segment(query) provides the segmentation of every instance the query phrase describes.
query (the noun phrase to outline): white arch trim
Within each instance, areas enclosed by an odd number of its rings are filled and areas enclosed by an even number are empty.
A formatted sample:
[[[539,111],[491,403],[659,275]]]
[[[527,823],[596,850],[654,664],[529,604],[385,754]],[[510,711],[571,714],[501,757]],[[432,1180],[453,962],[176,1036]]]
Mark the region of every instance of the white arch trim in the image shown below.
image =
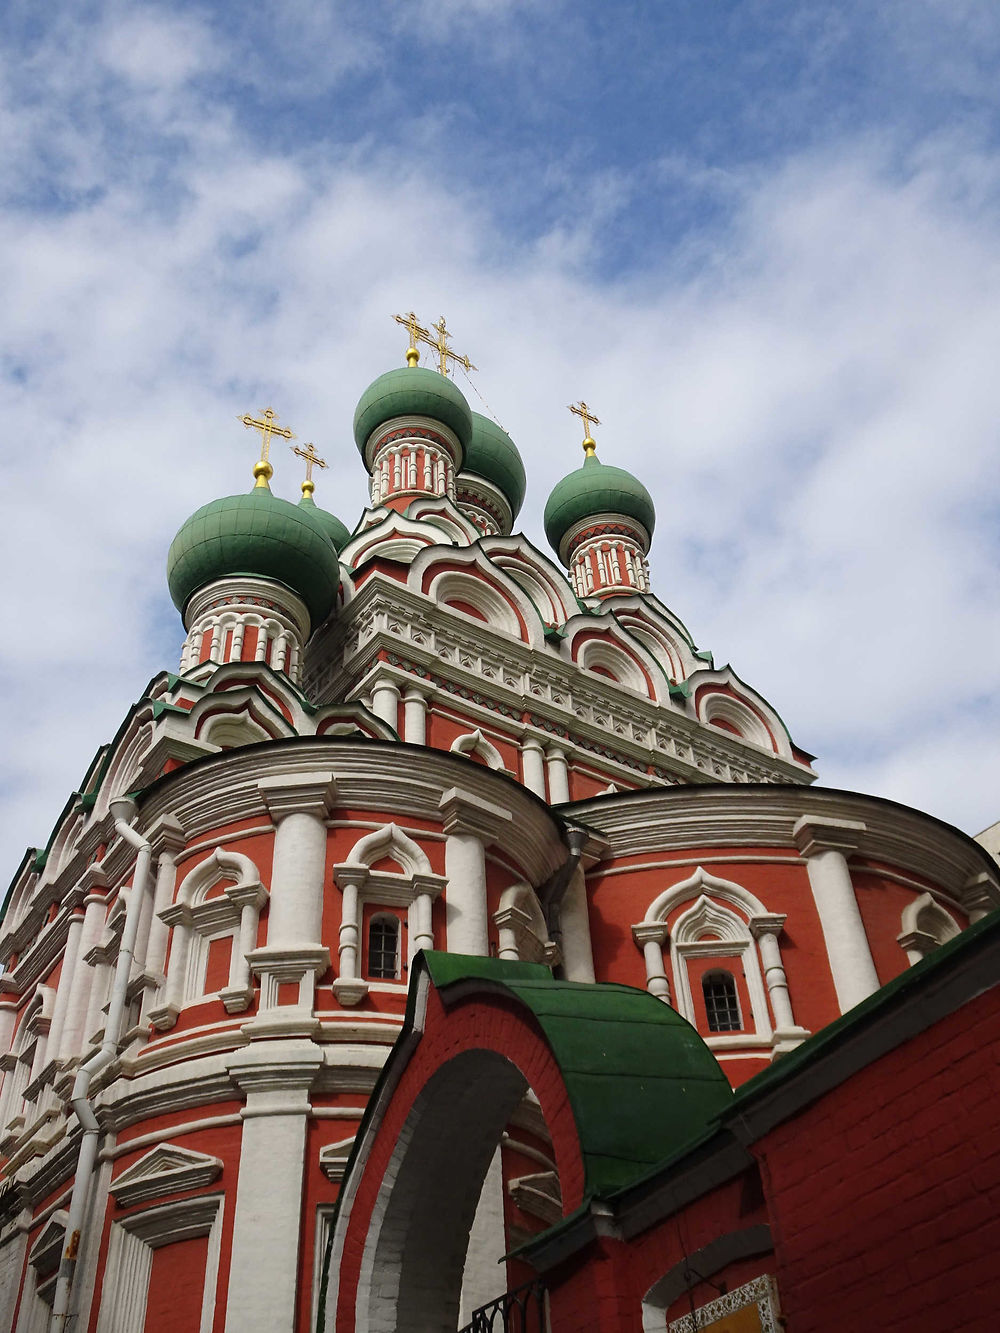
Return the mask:
[[[193,906],[202,902],[210,889],[222,879],[233,879],[238,888],[255,890],[262,887],[257,867],[248,856],[218,846],[209,856],[185,876],[177,892],[176,900]]]
[[[901,918],[902,930],[897,940],[906,953],[911,964],[918,962],[929,953],[959,934],[961,929],[950,913],[937,902],[928,891],[910,902],[903,910]]]
[[[381,859],[388,858],[398,862],[407,876],[431,874],[432,870],[428,857],[418,844],[394,823],[391,823],[362,837],[351,850],[346,861],[346,865],[368,868]]]
[[[767,909],[752,893],[736,883],[718,878],[699,866],[690,877],[666,890],[651,903],[644,917],[645,922],[664,922],[675,907],[680,903],[705,891],[745,913],[748,918],[767,915]]]
[[[502,771],[506,771],[501,754],[497,749],[482,733],[479,728],[474,731],[458,737],[451,745],[450,751],[462,755],[477,755],[483,759],[490,769]]]

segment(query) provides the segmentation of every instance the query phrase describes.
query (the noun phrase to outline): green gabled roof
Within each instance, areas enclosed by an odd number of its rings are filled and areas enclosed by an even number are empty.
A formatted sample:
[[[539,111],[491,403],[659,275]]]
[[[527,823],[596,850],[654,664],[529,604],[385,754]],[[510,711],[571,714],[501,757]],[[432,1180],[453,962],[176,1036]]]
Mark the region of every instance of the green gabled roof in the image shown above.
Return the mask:
[[[356,408],[353,425],[355,441],[362,454],[370,437],[379,426],[397,417],[423,416],[448,426],[458,438],[464,450],[469,444],[472,434],[472,414],[462,391],[447,377],[426,368],[405,366],[391,370],[380,376],[364,391]]]
[[[309,510],[274,496],[267,486],[256,486],[250,492],[214,500],[198,509],[180,528],[168,552],[167,565],[169,591],[176,607],[182,613],[192,595],[212,581],[231,575],[245,575],[271,579],[289,588],[305,602],[315,629],[327,616],[335,602],[341,575],[335,548],[323,525]]]
[[[421,955],[424,964],[445,1005],[471,994],[501,990],[532,1013],[550,1048],[566,1085],[584,1159],[587,1193],[602,1193],[622,1187],[643,1174],[698,1133],[732,1102],[733,1094],[721,1067],[699,1034],[679,1014],[647,992],[622,985],[556,981],[542,965],[432,952]]]
[[[651,537],[655,524],[655,509],[648,491],[636,478],[623,469],[603,464],[594,453],[585,458],[581,467],[562,479],[551,492],[544,511],[544,527],[548,541],[557,552],[564,537],[577,522],[601,514],[619,515],[632,518],[641,524]]]
[[[471,440],[466,450],[462,472],[479,476],[496,486],[506,496],[515,519],[524,501],[526,486],[526,474],[519,451],[510,437],[497,423],[473,411]]]

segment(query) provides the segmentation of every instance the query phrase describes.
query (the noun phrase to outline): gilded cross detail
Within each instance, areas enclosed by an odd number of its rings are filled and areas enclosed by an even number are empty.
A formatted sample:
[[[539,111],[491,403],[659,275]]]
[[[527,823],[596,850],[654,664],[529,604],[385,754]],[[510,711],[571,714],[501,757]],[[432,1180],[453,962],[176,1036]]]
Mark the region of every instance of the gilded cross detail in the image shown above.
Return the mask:
[[[302,492],[306,495],[311,495],[316,487],[312,477],[312,470],[314,466],[325,469],[327,464],[315,451],[313,443],[307,443],[304,449],[297,446],[292,446],[292,452],[305,461],[306,469],[306,476],[302,486]]]
[[[588,457],[596,452],[596,443],[592,437],[591,430],[592,425],[601,425],[600,420],[587,405],[585,401],[581,400],[577,404],[569,405],[568,410],[582,419],[585,432],[583,447]]]
[[[456,352],[450,345],[450,335],[443,315],[431,326],[437,335],[435,336],[426,328],[419,324],[416,314],[412,311],[405,315],[395,315],[394,320],[408,329],[410,343],[406,355],[407,365],[416,366],[419,360],[418,343],[423,343],[434,349],[438,355],[438,369],[441,374],[447,376],[449,371],[449,359],[463,366],[466,371],[478,369],[467,356]]]

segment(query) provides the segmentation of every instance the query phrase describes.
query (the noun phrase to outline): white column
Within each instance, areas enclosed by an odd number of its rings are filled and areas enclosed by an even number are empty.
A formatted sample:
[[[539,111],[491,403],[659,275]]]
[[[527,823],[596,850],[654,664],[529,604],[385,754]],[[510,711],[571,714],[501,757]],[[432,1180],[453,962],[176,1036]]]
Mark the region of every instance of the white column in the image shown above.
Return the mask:
[[[174,816],[167,816],[155,822],[147,835],[157,860],[156,878],[153,893],[152,913],[145,945],[143,969],[152,978],[162,978],[169,937],[169,928],[159,915],[172,904],[177,878],[176,858],[186,845],[186,831]],[[157,997],[158,985],[151,985],[144,994],[141,1015],[144,1022]]]
[[[559,917],[563,971],[567,981],[594,982],[595,974],[584,866],[582,861],[577,866],[563,897],[559,910]]]
[[[61,1043],[76,971],[78,967],[86,966],[80,958],[79,953],[84,921],[83,916],[76,915],[72,917],[69,924],[49,1034],[48,1047],[50,1058],[54,1059],[58,1058],[61,1050]]]
[[[296,1305],[308,1117],[310,1110],[309,1090],[323,1062],[322,1051],[310,1041],[261,1042],[233,1055],[229,1073],[246,1098],[237,1187],[225,1328],[227,1333],[243,1333],[249,1329],[291,1330],[297,1326]]]
[[[447,837],[445,850],[447,946],[449,952],[486,956],[489,949],[485,848],[509,831],[512,815],[468,793],[452,787],[442,795],[439,805],[444,817],[443,824]]]
[[[546,753],[548,773],[549,800],[551,804],[560,804],[570,800],[568,766],[564,752],[557,747],[549,747]]]
[[[784,924],[785,915],[753,918],[750,923],[751,931],[758,942],[765,980],[777,1029],[791,1028],[795,1026],[785,972],[781,960],[778,936]]]
[[[333,806],[333,779],[331,773],[306,773],[266,779],[259,783],[258,789],[276,826],[271,875],[267,946],[320,945],[322,937],[322,916],[327,837],[325,821]]]
[[[339,935],[339,969],[340,979],[345,982],[353,982],[358,978],[359,932],[359,900],[358,885],[354,882],[341,879],[340,884],[342,892],[342,914]]]
[[[403,738],[405,742],[420,745],[426,744],[426,725],[427,699],[423,691],[410,687],[404,695],[404,733]]]
[[[546,800],[546,790],[545,767],[542,747],[538,740],[529,736],[522,744],[522,762],[523,784],[526,788],[542,799]]]
[[[670,1005],[670,989],[664,966],[663,953],[663,946],[668,937],[668,928],[665,922],[643,922],[632,927],[632,935],[636,943],[643,951],[647,977],[647,988],[651,994]]]
[[[858,845],[858,839],[867,829],[863,823],[854,821],[816,820],[804,815],[794,826],[793,835],[800,851],[807,861],[807,871],[820,922],[840,1009],[844,1013],[880,987],[846,858]]]
[[[266,943],[251,953],[250,964],[261,977],[260,1014],[242,1028],[251,1038],[313,1034],[319,1027],[313,1013],[316,978],[329,969],[330,953],[321,941],[327,838],[326,819],[334,805],[335,791],[332,773],[295,773],[262,780],[257,787],[276,826],[270,889],[270,903]],[[278,1005],[278,996],[282,982],[299,986],[294,1005]]]
[[[398,710],[400,691],[393,681],[380,681],[374,685],[372,692],[372,712],[396,731],[399,723]]]

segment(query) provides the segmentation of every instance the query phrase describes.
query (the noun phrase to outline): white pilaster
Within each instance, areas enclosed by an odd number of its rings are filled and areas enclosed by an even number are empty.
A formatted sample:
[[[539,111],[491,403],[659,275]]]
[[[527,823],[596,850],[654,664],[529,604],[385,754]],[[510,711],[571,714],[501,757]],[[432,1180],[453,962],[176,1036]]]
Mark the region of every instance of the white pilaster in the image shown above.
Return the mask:
[[[854,821],[816,820],[804,815],[794,826],[793,835],[801,854],[806,858],[808,875],[820,922],[840,1009],[844,1013],[879,988],[879,983],[846,858],[857,847],[859,838],[867,829],[863,823]]]
[[[668,928],[666,922],[643,922],[632,926],[632,933],[634,941],[643,951],[647,977],[647,989],[655,996],[669,1005],[671,1001],[669,982],[665,972],[663,956],[663,946],[668,937]]]
[[[399,710],[400,690],[394,682],[383,680],[375,684],[372,691],[372,712],[397,732],[399,724]]]
[[[560,804],[568,802],[570,798],[568,765],[565,753],[557,747],[551,745],[545,752],[547,761],[549,800],[551,804]]]
[[[589,908],[587,900],[584,863],[580,862],[576,868],[566,890],[559,908],[559,918],[563,972],[567,980],[581,982],[594,982],[595,972],[589,920]]]
[[[420,690],[410,687],[404,695],[404,741],[408,743],[422,745],[426,744],[426,725],[427,699],[425,694]]]
[[[296,1305],[307,1125],[310,1108],[309,1091],[322,1063],[322,1052],[309,1041],[255,1044],[232,1058],[229,1073],[246,1097],[238,1179],[225,1333],[243,1333],[249,1329],[295,1329]]]
[[[546,800],[546,788],[545,765],[542,747],[538,740],[532,737],[527,737],[524,742],[522,748],[522,761],[523,783],[525,787],[543,800]]]
[[[510,826],[512,819],[510,813],[492,805],[467,792],[452,787],[442,795],[439,806],[444,816],[443,824],[447,837],[445,850],[447,946],[449,951],[484,956],[489,950],[487,893],[485,851]]]

